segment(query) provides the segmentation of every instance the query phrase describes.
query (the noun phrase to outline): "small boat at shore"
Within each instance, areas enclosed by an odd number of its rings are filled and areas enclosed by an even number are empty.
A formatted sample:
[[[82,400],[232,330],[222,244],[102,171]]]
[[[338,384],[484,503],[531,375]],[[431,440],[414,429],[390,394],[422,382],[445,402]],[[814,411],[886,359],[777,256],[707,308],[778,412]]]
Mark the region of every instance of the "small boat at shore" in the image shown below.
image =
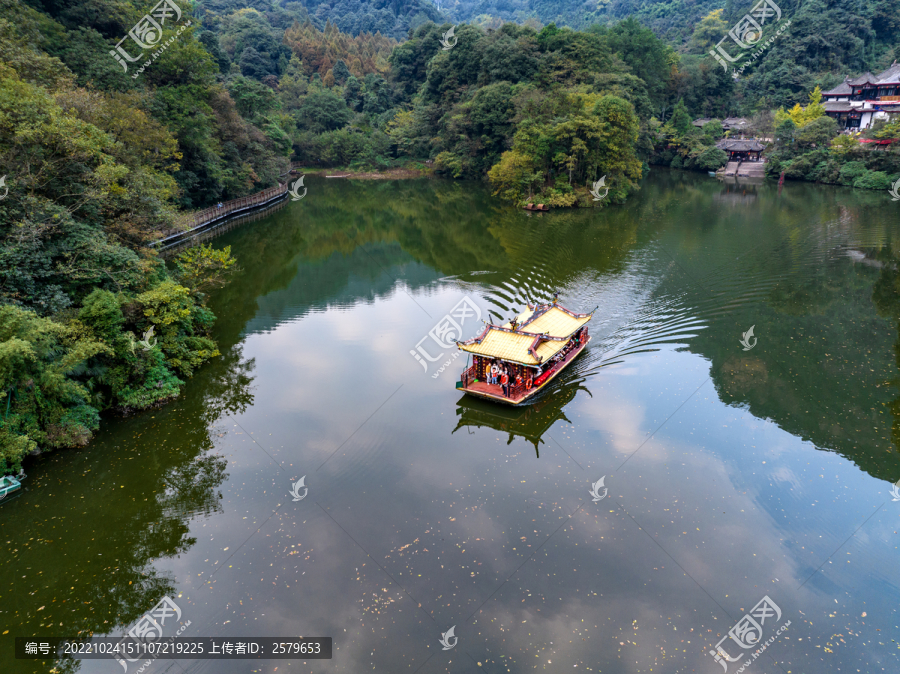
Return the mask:
[[[525,210],[534,211],[550,211],[549,206],[544,204],[537,204],[529,203],[525,205]]]
[[[324,177],[329,178],[346,178],[351,177],[351,174],[344,174],[342,175],[327,175]]]
[[[21,489],[21,483],[16,477],[10,476],[0,477],[0,502],[9,495]]]
[[[456,343],[460,350],[473,354],[473,362],[462,374],[456,386],[466,394],[510,405],[522,405],[531,401],[536,394],[543,389],[585,349],[591,338],[585,325],[592,319],[593,311],[587,314],[575,313],[561,306],[555,300],[552,304],[528,306],[526,310],[504,326],[488,324],[483,332],[470,340]],[[493,383],[492,368],[507,371],[509,380],[506,389],[499,383]]]

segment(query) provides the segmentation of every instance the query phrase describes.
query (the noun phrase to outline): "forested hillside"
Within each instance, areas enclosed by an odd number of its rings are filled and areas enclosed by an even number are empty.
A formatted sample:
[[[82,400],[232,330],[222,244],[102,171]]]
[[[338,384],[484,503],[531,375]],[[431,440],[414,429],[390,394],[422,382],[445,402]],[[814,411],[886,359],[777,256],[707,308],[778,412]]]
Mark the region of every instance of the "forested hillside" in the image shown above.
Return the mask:
[[[216,29],[225,18],[241,10],[252,9],[264,15],[267,23],[278,33],[282,33],[295,21],[305,22],[309,21],[319,29],[324,29],[327,22],[335,26],[342,32],[354,36],[363,33],[379,33],[399,40],[405,38],[411,30],[428,21],[440,21],[442,16],[434,4],[426,0],[335,0],[328,2],[319,2],[315,0],[269,2],[261,0],[204,0],[198,3],[198,15],[209,29]]]
[[[206,305],[207,290],[221,284],[234,263],[228,251],[195,248],[166,266],[146,245],[179,221],[178,209],[249,193],[274,183],[286,165],[291,141],[273,118],[256,125],[243,118],[225,86],[217,80],[218,65],[197,38],[196,18],[189,14],[161,16],[163,35],[145,31],[138,36],[160,47],[141,69],[135,61],[127,73],[110,52],[148,10],[123,3],[54,5],[45,14],[14,0],[0,0],[0,157],[5,183],[0,209],[0,473],[16,469],[26,453],[86,444],[99,426],[99,412],[113,407],[123,412],[151,407],[177,396],[186,379],[219,351],[208,333],[215,318]]]
[[[699,0],[695,2],[679,0],[443,0],[441,6],[453,20],[472,22],[495,27],[504,21],[512,21],[523,23],[530,19],[543,24],[554,23],[582,29],[592,24],[609,25],[630,17],[639,21],[671,44],[680,45],[690,37],[694,25],[710,12],[725,6],[727,0]]]
[[[895,0],[774,0],[782,13],[782,21],[790,21],[790,28],[744,72],[731,104],[733,113],[749,114],[760,109],[805,102],[807,94],[818,84],[827,90],[843,80],[844,76],[884,70],[894,59],[900,59],[900,3]],[[694,2],[679,0],[601,0],[586,2],[575,0],[447,0],[440,4],[453,21],[467,21],[496,28],[505,20],[522,23],[530,20],[537,26],[553,22],[578,28],[594,25],[610,25],[627,18],[634,18],[681,53],[704,57],[715,68],[715,61],[707,54],[760,0],[701,0]],[[771,21],[764,29],[762,43],[776,31]],[[705,112],[695,104],[689,104],[690,113],[699,116]]]

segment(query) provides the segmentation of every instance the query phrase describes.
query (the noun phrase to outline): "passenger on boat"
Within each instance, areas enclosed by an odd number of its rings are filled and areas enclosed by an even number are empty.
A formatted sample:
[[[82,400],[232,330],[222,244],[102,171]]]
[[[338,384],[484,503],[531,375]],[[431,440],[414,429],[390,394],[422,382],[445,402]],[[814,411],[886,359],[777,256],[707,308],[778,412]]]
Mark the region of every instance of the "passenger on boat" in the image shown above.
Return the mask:
[[[509,376],[504,369],[500,377],[502,391],[504,396],[507,397],[509,396]]]
[[[495,364],[491,366],[491,375],[490,384],[495,385],[498,383],[497,381],[499,373],[499,367]]]

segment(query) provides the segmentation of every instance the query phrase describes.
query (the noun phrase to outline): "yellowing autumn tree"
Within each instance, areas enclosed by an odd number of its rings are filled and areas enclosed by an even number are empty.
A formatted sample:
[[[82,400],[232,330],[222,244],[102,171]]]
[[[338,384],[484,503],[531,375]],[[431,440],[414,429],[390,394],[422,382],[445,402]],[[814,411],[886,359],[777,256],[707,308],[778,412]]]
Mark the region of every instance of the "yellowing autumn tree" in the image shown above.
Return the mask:
[[[822,94],[820,87],[818,85],[808,96],[810,101],[808,106],[803,107],[798,103],[789,111],[785,111],[783,108],[776,111],[775,124],[777,126],[790,119],[800,128],[821,117],[825,114],[825,109],[821,102]]]

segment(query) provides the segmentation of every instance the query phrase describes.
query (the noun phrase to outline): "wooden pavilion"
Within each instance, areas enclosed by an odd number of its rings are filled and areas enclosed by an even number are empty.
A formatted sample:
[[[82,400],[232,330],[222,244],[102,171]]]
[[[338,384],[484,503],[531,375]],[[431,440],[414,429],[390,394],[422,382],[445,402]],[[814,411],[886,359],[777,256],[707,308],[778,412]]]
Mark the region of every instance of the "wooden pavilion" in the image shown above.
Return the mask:
[[[725,151],[729,156],[729,161],[750,161],[755,162],[760,161],[760,157],[765,147],[758,139],[739,139],[735,140],[729,139],[723,139],[716,144],[716,147]]]

